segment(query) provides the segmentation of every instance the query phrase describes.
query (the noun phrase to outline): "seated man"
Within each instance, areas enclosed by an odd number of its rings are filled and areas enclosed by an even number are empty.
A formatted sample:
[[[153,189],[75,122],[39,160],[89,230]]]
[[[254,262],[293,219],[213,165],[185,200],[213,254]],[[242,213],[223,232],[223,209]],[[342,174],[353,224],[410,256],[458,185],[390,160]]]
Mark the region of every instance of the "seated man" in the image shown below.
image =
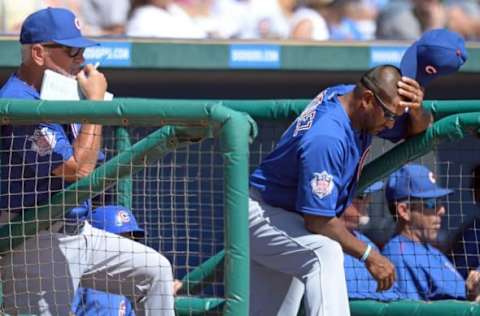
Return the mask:
[[[128,298],[122,295],[113,294],[88,288],[78,288],[72,304],[72,313],[78,316],[85,315],[94,315],[115,316],[119,315],[128,316],[135,316],[134,308]],[[117,205],[110,205],[96,208],[89,216],[89,221],[93,227],[104,230],[109,233],[116,234],[135,241],[140,238],[144,238],[144,230],[140,228],[133,214],[128,208]],[[175,279],[174,286],[174,293],[181,287],[182,283]]]
[[[72,311],[76,316],[85,315],[122,315],[126,316],[135,315],[132,305],[128,298],[122,295],[113,294],[88,288],[81,287],[77,289],[72,305]],[[144,230],[139,227],[135,218],[131,212],[124,206],[111,206],[99,207],[92,212],[89,218],[89,221],[93,227],[107,231],[107,232],[120,235],[130,239],[142,238],[144,235]]]
[[[365,262],[359,259],[344,253],[344,263],[348,294],[349,300],[370,299],[384,301],[390,301],[399,299],[399,295],[396,291],[396,282],[391,289],[381,292],[377,292],[377,282],[371,275],[365,265]],[[351,205],[345,209],[345,211],[340,218],[344,223],[346,227],[355,237],[371,247],[375,250],[379,251],[378,247],[365,235],[357,229],[363,221],[368,221],[368,208],[370,201],[370,194],[379,191],[383,188],[383,182],[379,181],[371,185],[361,194],[354,198]]]
[[[441,199],[454,191],[437,186],[434,174],[424,166],[415,164],[409,164],[396,171],[389,177],[386,189],[386,195],[391,213],[397,222],[396,234],[384,247],[383,254],[390,259],[397,269],[398,289],[403,298],[418,300],[467,299],[466,286],[463,277],[459,274],[445,255],[432,245],[436,240],[441,224],[441,217],[447,212]],[[469,278],[471,282],[470,286],[474,287],[478,282],[478,278],[473,271]]]

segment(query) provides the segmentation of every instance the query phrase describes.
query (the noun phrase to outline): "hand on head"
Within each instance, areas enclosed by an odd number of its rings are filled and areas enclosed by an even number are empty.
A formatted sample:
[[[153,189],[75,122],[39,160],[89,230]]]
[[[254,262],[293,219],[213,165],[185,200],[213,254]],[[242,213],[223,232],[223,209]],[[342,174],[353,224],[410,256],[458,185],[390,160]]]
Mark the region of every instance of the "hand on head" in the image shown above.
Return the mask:
[[[403,76],[399,82],[398,80],[397,87],[398,94],[402,97],[402,99],[399,105],[412,111],[416,111],[421,110],[423,100],[424,96],[424,92],[417,81],[408,77]]]

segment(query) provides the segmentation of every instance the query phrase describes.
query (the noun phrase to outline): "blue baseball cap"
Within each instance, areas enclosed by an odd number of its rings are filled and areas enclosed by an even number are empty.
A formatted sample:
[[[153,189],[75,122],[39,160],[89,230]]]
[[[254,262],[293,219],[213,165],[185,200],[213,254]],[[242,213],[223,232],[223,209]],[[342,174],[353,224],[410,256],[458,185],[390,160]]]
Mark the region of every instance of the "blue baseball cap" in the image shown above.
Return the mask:
[[[99,207],[92,211],[90,217],[90,221],[93,227],[105,230],[109,232],[117,234],[126,233],[134,233],[135,236],[140,237],[144,237],[144,230],[139,227],[136,220],[131,211],[127,208],[122,206],[114,205],[106,205],[108,206]]]
[[[466,62],[468,56],[466,51],[464,39],[457,33],[444,29],[434,29],[423,34],[420,39],[407,49],[401,60],[400,67],[402,75],[412,78],[417,80],[421,86],[425,87],[431,80],[438,76],[445,75],[455,72]]]
[[[368,194],[380,191],[383,187],[384,185],[383,181],[377,181],[366,188],[363,192],[363,194]]]
[[[53,42],[59,44],[70,47],[86,48],[91,46],[100,45],[96,42],[88,39],[82,36],[80,29],[80,24],[78,18],[69,10],[61,8],[49,8],[51,7],[34,12],[28,16],[23,23],[20,36],[20,44],[29,44]]]
[[[453,190],[443,188],[437,185],[434,173],[424,166],[416,164],[408,164],[391,174],[387,182],[386,189],[386,197],[389,202],[399,201],[411,198],[421,198],[425,199],[442,197],[447,195],[453,193]]]

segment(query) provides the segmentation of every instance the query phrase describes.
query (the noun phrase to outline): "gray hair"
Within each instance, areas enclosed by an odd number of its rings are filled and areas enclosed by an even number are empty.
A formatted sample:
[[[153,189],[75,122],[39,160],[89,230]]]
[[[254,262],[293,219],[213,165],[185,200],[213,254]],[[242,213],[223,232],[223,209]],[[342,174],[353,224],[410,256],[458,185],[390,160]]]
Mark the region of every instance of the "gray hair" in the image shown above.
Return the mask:
[[[30,44],[23,44],[21,47],[21,62],[24,63],[28,63],[31,59],[31,49],[32,45]]]

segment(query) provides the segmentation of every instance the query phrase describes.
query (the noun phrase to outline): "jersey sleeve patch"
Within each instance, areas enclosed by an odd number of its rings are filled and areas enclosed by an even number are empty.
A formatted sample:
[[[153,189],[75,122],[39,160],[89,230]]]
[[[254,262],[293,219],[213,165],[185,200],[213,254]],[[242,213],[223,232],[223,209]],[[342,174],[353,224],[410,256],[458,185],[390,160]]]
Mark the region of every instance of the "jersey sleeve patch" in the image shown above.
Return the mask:
[[[312,190],[312,192],[316,195],[321,199],[331,194],[333,190],[334,186],[333,176],[329,174],[325,171],[323,171],[320,173],[315,172],[310,182]]]
[[[33,135],[28,139],[32,142],[31,145],[31,149],[36,152],[41,156],[50,155],[55,147],[56,143],[56,137],[53,131],[45,127],[40,129],[36,129]]]

